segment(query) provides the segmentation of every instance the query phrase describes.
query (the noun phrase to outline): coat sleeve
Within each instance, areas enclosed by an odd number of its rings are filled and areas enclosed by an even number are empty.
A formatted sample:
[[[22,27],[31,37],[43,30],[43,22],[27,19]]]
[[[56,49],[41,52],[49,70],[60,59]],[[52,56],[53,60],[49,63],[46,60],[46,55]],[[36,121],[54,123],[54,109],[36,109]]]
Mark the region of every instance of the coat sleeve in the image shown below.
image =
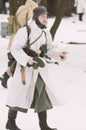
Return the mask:
[[[58,48],[57,46],[53,44],[52,39],[50,32],[47,32],[47,49],[48,51],[47,52],[48,56],[55,60],[59,62],[60,61],[62,60],[60,56],[59,55],[60,51],[59,53]]]
[[[26,66],[28,61],[30,57],[23,51],[23,47],[26,45],[27,39],[27,33],[26,28],[21,28],[23,29],[19,29],[14,38],[11,48],[11,53],[18,63],[23,66]]]

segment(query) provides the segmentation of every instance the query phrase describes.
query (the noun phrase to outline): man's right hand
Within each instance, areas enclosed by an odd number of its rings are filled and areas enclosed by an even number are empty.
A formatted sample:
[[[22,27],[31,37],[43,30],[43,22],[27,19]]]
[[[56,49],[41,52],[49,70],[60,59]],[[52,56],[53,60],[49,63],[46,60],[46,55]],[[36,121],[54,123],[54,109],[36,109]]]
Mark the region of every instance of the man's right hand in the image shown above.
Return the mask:
[[[38,63],[32,58],[34,57],[30,57],[28,63],[28,64],[32,66],[34,63]]]

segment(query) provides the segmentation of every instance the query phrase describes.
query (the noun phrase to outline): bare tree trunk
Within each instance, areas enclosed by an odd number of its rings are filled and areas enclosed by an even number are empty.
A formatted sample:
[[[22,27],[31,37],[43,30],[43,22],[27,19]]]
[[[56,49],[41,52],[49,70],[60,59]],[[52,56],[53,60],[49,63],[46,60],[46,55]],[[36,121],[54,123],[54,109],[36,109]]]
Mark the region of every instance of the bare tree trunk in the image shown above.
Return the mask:
[[[56,13],[56,19],[50,31],[52,36],[52,39],[54,39],[55,34],[57,30],[57,28],[58,28],[62,18],[64,15],[67,3],[69,0],[60,0],[59,5],[57,8]]]

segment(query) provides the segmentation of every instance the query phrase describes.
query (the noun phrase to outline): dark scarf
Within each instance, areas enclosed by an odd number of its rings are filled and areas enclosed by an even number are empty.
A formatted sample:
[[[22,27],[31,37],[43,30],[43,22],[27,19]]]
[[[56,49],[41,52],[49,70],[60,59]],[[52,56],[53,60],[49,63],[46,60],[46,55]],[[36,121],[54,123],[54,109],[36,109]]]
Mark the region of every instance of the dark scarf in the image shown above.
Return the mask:
[[[45,29],[47,27],[41,23],[40,23],[38,19],[35,20],[35,21],[38,27],[42,29]]]

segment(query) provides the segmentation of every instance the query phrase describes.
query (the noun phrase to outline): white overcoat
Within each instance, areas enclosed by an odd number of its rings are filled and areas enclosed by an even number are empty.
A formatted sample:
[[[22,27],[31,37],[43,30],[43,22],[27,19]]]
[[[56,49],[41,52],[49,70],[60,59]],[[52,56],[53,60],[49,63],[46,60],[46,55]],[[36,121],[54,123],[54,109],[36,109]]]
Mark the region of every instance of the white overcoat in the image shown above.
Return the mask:
[[[75,0],[76,12],[79,13],[84,13],[86,8],[86,1],[84,0]]]
[[[22,27],[24,28],[19,29],[13,41],[12,47],[11,48],[11,52],[15,59],[16,59],[17,63],[16,69],[10,84],[9,87],[9,91],[7,101],[7,105],[11,107],[17,107],[25,109],[31,108],[30,107],[33,100],[34,93],[36,80],[39,72],[46,85],[45,88],[48,95],[51,101],[52,105],[59,105],[61,103],[58,98],[57,100],[53,91],[53,87],[50,82],[48,75],[48,68],[47,70],[48,65],[49,64],[44,61],[46,65],[45,66],[44,68],[39,68],[35,70],[34,71],[33,67],[27,67],[27,63],[30,57],[24,52],[22,48],[26,45],[27,41],[27,32],[26,27]],[[47,29],[44,29],[47,35],[47,46],[48,52],[47,52],[49,56],[50,56],[56,60],[60,61],[62,59],[59,57],[59,53],[56,48],[57,47],[54,47],[52,43],[52,39],[50,33]],[[36,25],[35,21],[31,21],[29,24],[31,28],[31,32],[29,37],[30,39],[30,43],[31,43],[42,33],[42,29],[41,29]],[[32,49],[36,51],[42,44],[45,44],[45,34],[43,33],[41,37],[31,46],[31,50]],[[20,65],[24,66],[25,74],[25,78],[26,82],[25,86],[22,82],[21,75],[21,69]]]

